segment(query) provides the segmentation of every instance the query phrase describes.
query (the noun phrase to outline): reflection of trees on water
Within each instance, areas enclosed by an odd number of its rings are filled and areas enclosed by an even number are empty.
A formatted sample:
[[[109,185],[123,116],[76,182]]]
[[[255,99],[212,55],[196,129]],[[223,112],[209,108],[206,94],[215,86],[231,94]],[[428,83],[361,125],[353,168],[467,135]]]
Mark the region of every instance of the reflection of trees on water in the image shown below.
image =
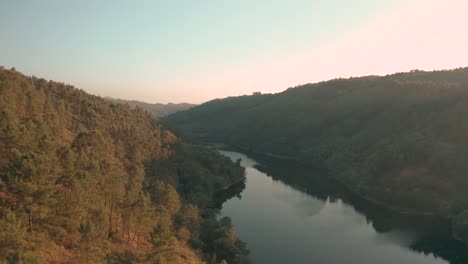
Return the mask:
[[[451,238],[451,232],[450,223],[443,219],[437,217],[425,216],[403,215],[369,202],[362,198],[350,192],[341,184],[328,177],[325,171],[316,169],[288,161],[273,160],[269,158],[255,156],[256,160],[263,165],[255,165],[255,168],[264,173],[276,181],[280,181],[290,186],[295,189],[322,201],[336,202],[340,200],[352,207],[358,212],[365,216],[367,222],[372,225],[376,232],[390,235],[394,232],[406,232],[411,234],[416,238],[410,245],[404,245],[415,251],[428,255],[432,254],[448,261],[453,264],[464,264],[468,263],[468,247]],[[315,213],[316,213],[317,206],[311,206]],[[307,204],[303,204],[304,210],[307,210]]]
[[[272,196],[276,198],[277,200],[282,201],[290,205],[295,208],[296,213],[300,215],[310,217],[319,214],[323,208],[324,208],[325,204],[322,200],[316,199],[304,192],[297,192],[295,189],[293,197],[290,193],[280,192],[272,192]]]

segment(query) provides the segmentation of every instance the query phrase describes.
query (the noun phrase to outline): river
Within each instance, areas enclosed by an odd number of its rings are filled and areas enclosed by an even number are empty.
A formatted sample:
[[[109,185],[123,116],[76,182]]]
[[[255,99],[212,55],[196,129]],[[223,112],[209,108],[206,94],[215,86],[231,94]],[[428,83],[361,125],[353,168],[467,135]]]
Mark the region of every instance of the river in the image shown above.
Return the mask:
[[[246,242],[253,262],[259,264],[289,263],[294,264],[339,264],[343,263],[366,264],[468,264],[468,248],[451,238],[449,225],[443,220],[430,217],[405,216],[369,203],[350,193],[344,188],[321,173],[289,163],[279,161],[271,162],[262,161],[261,165],[255,160],[237,152],[220,151],[234,160],[242,159],[241,163],[246,169],[246,186],[240,195],[225,202],[222,207],[221,216],[230,216],[236,231],[242,240]]]

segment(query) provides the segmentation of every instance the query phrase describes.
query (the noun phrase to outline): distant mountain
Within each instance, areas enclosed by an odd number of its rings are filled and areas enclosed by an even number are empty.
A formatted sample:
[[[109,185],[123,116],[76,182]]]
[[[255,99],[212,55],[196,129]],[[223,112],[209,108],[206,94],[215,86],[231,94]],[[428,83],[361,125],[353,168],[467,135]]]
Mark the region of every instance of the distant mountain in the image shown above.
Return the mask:
[[[381,77],[375,76],[334,80],[300,86],[275,94],[244,96],[215,100],[169,116],[166,121],[185,137],[197,142],[214,142],[225,143],[245,150],[258,152],[278,157],[291,158],[306,163],[327,168],[331,175],[362,196],[404,212],[436,213],[454,219],[454,230],[458,237],[468,242],[468,161],[468,67],[454,70],[429,72],[417,71],[389,75]]]
[[[179,111],[186,110],[190,108],[195,106],[195,104],[183,103],[173,104],[175,103],[162,104],[158,103],[154,104],[133,100],[129,100],[117,99],[110,97],[105,97],[105,99],[115,103],[123,104],[127,104],[131,107],[134,108],[138,107],[151,113],[157,117],[164,117]]]

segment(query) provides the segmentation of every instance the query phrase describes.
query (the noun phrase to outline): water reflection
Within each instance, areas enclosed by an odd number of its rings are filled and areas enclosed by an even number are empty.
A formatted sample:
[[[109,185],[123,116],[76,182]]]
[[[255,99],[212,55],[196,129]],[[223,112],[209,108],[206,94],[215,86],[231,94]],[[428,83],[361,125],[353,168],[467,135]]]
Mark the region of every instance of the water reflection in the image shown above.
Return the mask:
[[[468,263],[468,251],[466,247],[450,238],[449,225],[441,219],[400,215],[369,203],[351,194],[335,182],[324,177],[322,173],[293,164],[265,159],[259,159],[262,165],[240,153],[222,151],[234,160],[242,158],[242,165],[246,167],[247,184],[242,194],[242,199],[234,198],[223,204],[222,214],[230,216],[241,238],[247,242],[255,263],[380,263],[384,264],[397,263],[441,263],[464,264]]]

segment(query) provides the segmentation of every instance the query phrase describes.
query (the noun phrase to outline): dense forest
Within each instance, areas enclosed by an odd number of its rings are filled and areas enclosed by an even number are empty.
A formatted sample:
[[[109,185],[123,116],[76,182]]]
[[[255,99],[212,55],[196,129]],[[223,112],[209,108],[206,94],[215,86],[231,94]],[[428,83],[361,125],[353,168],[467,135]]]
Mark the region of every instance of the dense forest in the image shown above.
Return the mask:
[[[331,175],[360,195],[370,200],[407,213],[437,214],[452,219],[454,235],[468,243],[468,163],[466,159],[468,153],[468,67],[453,70],[428,72],[415,71],[384,76],[373,76],[345,79],[338,79],[312,84],[301,85],[276,94],[258,94],[214,100],[187,110],[170,115],[167,119],[171,126],[181,135],[195,142],[223,143],[243,150],[260,153],[279,158],[292,159],[305,164],[323,167]]]
[[[247,250],[234,231],[229,217],[218,219],[215,199],[216,193],[244,179],[244,168],[213,150],[182,142],[158,120],[142,109],[113,103],[65,84],[23,75],[14,69],[0,68],[0,263],[231,263],[247,263]]]
[[[186,110],[196,105],[193,104],[185,103],[177,103],[179,104],[171,103],[165,104],[157,103],[153,104],[139,101],[131,100],[116,99],[109,97],[105,97],[105,99],[110,101],[114,103],[123,104],[128,104],[130,107],[135,108],[137,107],[147,111],[154,115],[156,117],[164,117],[179,111]]]

